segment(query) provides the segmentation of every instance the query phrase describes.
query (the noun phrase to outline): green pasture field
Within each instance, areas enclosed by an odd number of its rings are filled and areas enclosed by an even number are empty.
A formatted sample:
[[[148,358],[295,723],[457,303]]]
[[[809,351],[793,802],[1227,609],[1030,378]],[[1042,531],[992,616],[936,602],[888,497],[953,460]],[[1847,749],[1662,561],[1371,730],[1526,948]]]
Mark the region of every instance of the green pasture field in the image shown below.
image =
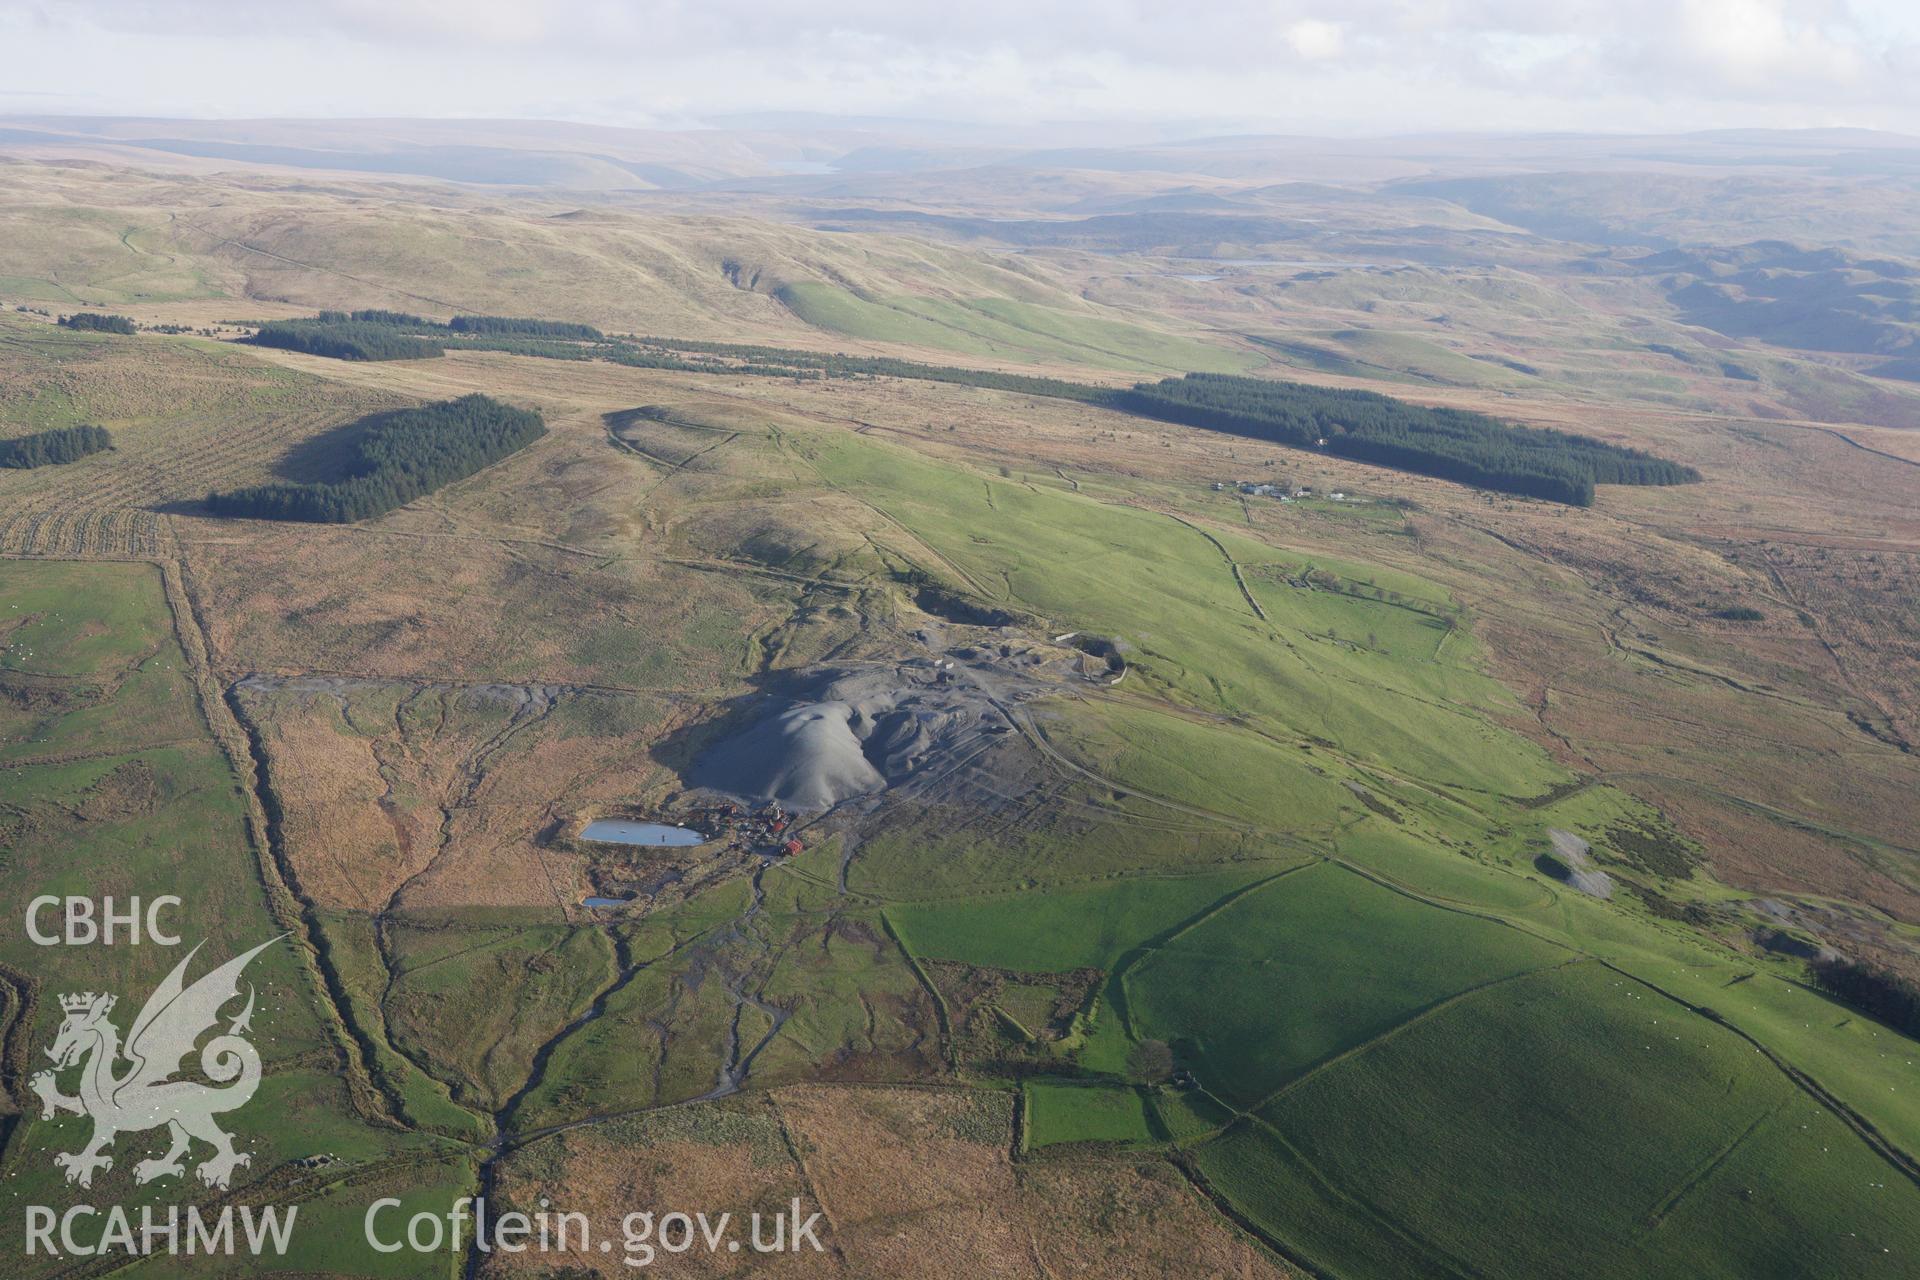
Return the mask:
[[[1463,992],[1557,962],[1565,953],[1517,930],[1436,910],[1336,866],[1323,864],[1280,878],[1167,938],[1124,975],[1129,1017],[1139,1035],[1168,1040],[1215,1092],[1248,1107],[1298,1075]]]
[[[360,912],[324,911],[316,913],[328,944],[330,964],[339,976],[351,1017],[367,1034],[372,1051],[370,1069],[386,1086],[406,1121],[422,1129],[478,1141],[488,1136],[488,1125],[480,1114],[453,1101],[449,1085],[425,1071],[394,1047],[382,1003],[389,981],[377,952],[372,917]]]
[[[959,465],[933,463],[853,435],[810,440],[806,447],[827,478],[911,529],[946,562],[925,567],[991,598],[1040,614],[1059,626],[1113,637],[1148,685],[1207,712],[1247,718],[1265,731],[1322,738],[1354,756],[1391,765],[1431,781],[1518,796],[1538,794],[1565,777],[1536,747],[1490,724],[1485,712],[1511,705],[1511,697],[1476,669],[1469,649],[1441,651],[1427,612],[1405,604],[1330,591],[1267,586],[1255,569],[1277,565],[1303,573],[1307,562],[1243,535],[1195,528],[1165,514],[1070,493],[996,480]],[[1267,616],[1255,613],[1248,591]],[[1250,585],[1244,592],[1233,565]]]
[[[1365,329],[1345,329],[1307,334],[1307,341],[1272,341],[1272,345],[1296,362],[1323,372],[1353,377],[1380,378],[1396,382],[1473,386],[1511,386],[1523,382],[1525,375],[1498,363],[1468,357],[1412,333]]]
[[[1736,1169],[1793,1166],[1795,1134],[1824,1132],[1834,1174],[1781,1176],[1777,1214],[1802,1223],[1858,1214],[1879,1247],[1910,1248],[1910,1186],[1751,1046],[1700,1016],[1580,956],[1602,956],[1748,1028],[1890,1133],[1912,1141],[1915,1091],[1899,1039],[1768,973],[1741,983],[1741,961],[1622,902],[1605,905],[1540,876],[1531,865],[1552,825],[1584,833],[1606,860],[1605,829],[1649,811],[1604,785],[1531,807],[1567,776],[1494,720],[1512,698],[1481,671],[1477,648],[1442,592],[1357,562],[1307,561],[1218,524],[1208,537],[1162,514],[1049,485],[1013,483],[869,442],[814,441],[805,445],[828,478],[907,525],[939,558],[928,570],[1062,627],[1118,637],[1140,688],[1036,712],[1033,725],[1063,755],[1103,777],[1275,833],[1270,852],[1320,849],[1352,866],[1323,863],[1271,879],[1250,868],[1070,884],[1072,874],[1098,873],[1084,852],[1126,825],[1117,812],[1095,820],[1094,834],[1031,851],[1015,894],[912,883],[907,856],[872,848],[889,921],[914,955],[1032,973],[1096,966],[1108,974],[1093,1008],[1060,1051],[1107,1087],[1029,1082],[1029,1144],[1161,1140],[1186,1148],[1214,1189],[1295,1254],[1340,1276],[1603,1274],[1603,1257],[1629,1257],[1648,1274],[1854,1274],[1774,1231],[1740,1233],[1759,1210],[1715,1211]],[[1124,1080],[1132,1044],[1163,1039],[1203,1086],[1196,1094],[1153,1092],[1137,1129]],[[1535,1252],[1523,1257],[1472,1244],[1504,1195]],[[1653,1063],[1625,1039],[1642,1007],[1690,1058]],[[1519,1195],[1499,1152],[1526,1149],[1538,1129],[1543,1186]],[[939,834],[914,828],[929,875],[944,866]],[[1621,1163],[1581,1167],[1575,1154],[1616,1140]],[[1451,1173],[1386,1149],[1439,1125],[1415,1140]],[[1587,1110],[1545,1097],[1558,1069]],[[1429,1118],[1381,1110],[1414,1098]],[[1588,1202],[1608,1225],[1584,1238]],[[1404,1204],[1423,1189],[1438,1208]],[[1641,1128],[1645,1142],[1602,1136]],[[1175,715],[1162,696],[1202,714]]]
[[[877,912],[846,910],[830,914],[794,901],[781,902],[789,876],[764,876],[768,891],[762,915],[765,939],[779,959],[766,980],[761,997],[790,1012],[784,1026],[755,1062],[754,1075],[770,1085],[807,1079],[817,1074],[820,1064],[850,1059],[913,1061],[917,1054],[931,1066],[937,1055],[920,1047],[937,1036],[937,1018],[915,972]]]
[[[1324,769],[1316,770],[1316,756],[1295,743],[1283,744],[1231,724],[1186,719],[1120,700],[1063,703],[1038,724],[1060,752],[1110,778],[1233,818],[1285,830],[1291,840],[1302,841],[1331,838],[1342,820],[1341,809],[1352,807],[1352,795]]]
[[[128,214],[116,209],[67,207],[63,204],[32,203],[0,207],[0,223],[10,246],[9,260],[21,274],[0,276],[0,285],[10,297],[31,298],[59,311],[105,308],[124,303],[153,303],[220,296],[221,289],[210,279],[206,266],[179,252],[159,225],[129,224]],[[36,266],[43,266],[46,275],[27,274]]]
[[[1133,1087],[1040,1080],[1030,1080],[1023,1085],[1027,1109],[1026,1143],[1030,1150],[1067,1143],[1148,1144],[1158,1139],[1143,1092]]]
[[[993,813],[941,805],[893,815],[859,845],[847,876],[850,890],[895,901],[955,900],[1027,892],[1043,887],[1075,888],[1122,876],[1173,876],[1243,864],[1273,868],[1299,861],[1303,854],[1284,840],[1187,813],[1140,796],[1119,795],[1093,781],[1069,781],[1054,790],[1025,822],[997,822]],[[1058,747],[1065,758],[1075,758],[1071,742]]]
[[[1141,942],[1213,908],[1273,872],[1237,869],[1163,877],[1137,876],[1085,888],[1055,889],[948,903],[904,903],[887,908],[888,918],[914,955],[1037,973],[1058,973],[1084,967],[1112,969],[1122,956]]]
[[[198,945],[187,979],[279,933],[247,831],[238,779],[208,730],[172,624],[158,569],[145,563],[68,563],[0,560],[0,627],[7,627],[0,680],[16,696],[0,700],[0,874],[9,927],[0,931],[0,963],[37,991],[25,1048],[37,1060],[63,1018],[57,995],[102,990],[119,998],[112,1017],[123,1033],[159,980]],[[255,1099],[225,1122],[251,1163],[235,1172],[234,1193],[252,1200],[303,1205],[288,1264],[346,1275],[435,1276],[445,1271],[434,1259],[373,1257],[364,1247],[342,1251],[319,1219],[357,1220],[366,1186],[430,1152],[431,1141],[370,1124],[357,1115],[336,1067],[338,1050],[292,938],[272,945],[249,966],[242,982],[256,992],[251,1039],[263,1058],[263,1077]],[[135,1185],[133,1165],[166,1145],[161,1130],[123,1134],[113,1146],[114,1163],[84,1192],[65,1183],[51,1156],[84,1146],[92,1121],[69,1113],[43,1120],[36,1100],[7,1145],[0,1215],[16,1230],[25,1205],[107,1204],[164,1206],[187,1199],[211,1206],[218,1197],[192,1180]],[[184,899],[161,923],[181,936],[182,945],[35,946],[23,927],[29,899],[68,894],[125,905],[170,894]],[[284,1188],[289,1163],[320,1154],[341,1161],[294,1195]],[[456,1147],[442,1182],[447,1194],[471,1181],[471,1166]],[[174,1259],[146,1274],[210,1274],[218,1264]],[[47,911],[39,924],[58,930],[57,912]]]
[[[1920,1244],[1920,1189],[1892,1170],[1750,1045],[1615,972],[1585,964],[1539,973],[1469,996],[1289,1088],[1198,1158],[1201,1168],[1244,1209],[1314,1261],[1344,1276],[1633,1274],[1646,1276],[1893,1275]],[[1361,1213],[1322,1217],[1289,1197],[1303,1183],[1322,1202],[1364,1207]],[[1378,1232],[1374,1216],[1392,1218],[1392,1229]],[[1807,1232],[1812,1215],[1828,1227]]]
[[[779,297],[796,316],[819,329],[852,337],[930,347],[979,357],[1055,361],[1098,367],[1175,372],[1243,372],[1265,362],[1258,356],[1117,321],[1087,316],[1008,298],[980,298],[961,301],[925,296],[894,295],[872,298],[824,283],[796,283],[781,287]]]

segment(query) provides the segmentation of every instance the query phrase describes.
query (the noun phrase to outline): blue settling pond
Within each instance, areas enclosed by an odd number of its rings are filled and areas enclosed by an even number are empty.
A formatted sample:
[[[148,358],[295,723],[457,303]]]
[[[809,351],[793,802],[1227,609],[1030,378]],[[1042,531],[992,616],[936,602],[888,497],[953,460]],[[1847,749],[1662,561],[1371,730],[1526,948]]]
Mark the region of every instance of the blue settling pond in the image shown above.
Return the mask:
[[[597,819],[588,823],[582,832],[582,838],[591,841],[655,847],[682,847],[702,844],[708,839],[703,833],[687,828],[665,824],[617,819]]]

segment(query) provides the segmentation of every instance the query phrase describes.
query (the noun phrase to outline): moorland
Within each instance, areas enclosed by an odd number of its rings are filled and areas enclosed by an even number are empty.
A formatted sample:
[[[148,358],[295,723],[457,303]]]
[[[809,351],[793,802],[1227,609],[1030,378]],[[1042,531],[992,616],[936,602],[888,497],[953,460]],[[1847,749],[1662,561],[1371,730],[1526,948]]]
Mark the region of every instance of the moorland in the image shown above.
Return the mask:
[[[303,1204],[298,1271],[326,1275],[542,1275],[551,1258],[381,1255],[360,1247],[359,1213],[381,1194],[426,1206],[466,1192],[612,1214],[648,1200],[819,1209],[833,1242],[814,1270],[833,1275],[1897,1276],[1920,1248],[1920,1055],[1883,998],[1920,980],[1920,702],[1920,410],[1897,291],[1920,247],[1894,145],[1849,134],[1671,140],[1665,160],[1623,141],[1329,151],[1287,139],[1018,157],[943,153],[797,178],[767,172],[768,138],[697,154],[680,137],[504,131],[484,173],[450,174],[434,128],[379,160],[290,131],[273,144],[17,122],[0,159],[0,443],[97,428],[112,446],[0,472],[0,821],[8,895],[182,892],[215,951],[268,939],[258,1028],[274,1104],[234,1118],[250,1163],[229,1193],[136,1185],[124,1160],[91,1193],[132,1205],[187,1194]],[[81,1120],[42,1117],[26,1078],[69,990],[150,987],[167,967],[157,949],[51,954],[3,937],[6,1197],[16,1205],[67,1195],[45,1153],[73,1146]],[[1304,406],[1482,442],[1581,441],[1574,496],[1275,429]],[[829,676],[873,704],[792,744],[817,804],[758,819],[784,784],[727,772],[772,716],[824,705]],[[597,816],[684,822],[715,839],[649,849],[583,839]],[[143,1272],[108,1259],[45,1274]]]

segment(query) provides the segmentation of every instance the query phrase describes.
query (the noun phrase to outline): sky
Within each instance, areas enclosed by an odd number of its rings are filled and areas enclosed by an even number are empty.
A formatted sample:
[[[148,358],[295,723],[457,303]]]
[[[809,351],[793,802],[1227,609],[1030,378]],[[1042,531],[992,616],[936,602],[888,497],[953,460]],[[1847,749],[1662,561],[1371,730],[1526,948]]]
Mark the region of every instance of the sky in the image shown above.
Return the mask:
[[[191,0],[0,0],[0,114],[117,114],[227,118],[395,116],[537,118],[644,127],[696,127],[748,113],[795,112],[949,120],[997,125],[1082,120],[1192,133],[1249,130],[1342,135],[1448,131],[1674,132],[1708,128],[1857,126],[1920,133],[1920,0],[968,0],[963,4],[900,0],[293,0],[288,4]]]

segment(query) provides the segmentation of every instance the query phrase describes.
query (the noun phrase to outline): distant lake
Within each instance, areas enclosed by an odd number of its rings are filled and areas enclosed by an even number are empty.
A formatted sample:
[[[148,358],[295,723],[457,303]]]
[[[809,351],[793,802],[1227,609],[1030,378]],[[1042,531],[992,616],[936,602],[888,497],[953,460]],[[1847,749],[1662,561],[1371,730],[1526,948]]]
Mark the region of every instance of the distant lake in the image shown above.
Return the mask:
[[[699,845],[708,839],[704,834],[692,829],[664,824],[616,819],[596,819],[587,824],[581,834],[583,839],[592,841],[656,847],[679,847]]]

